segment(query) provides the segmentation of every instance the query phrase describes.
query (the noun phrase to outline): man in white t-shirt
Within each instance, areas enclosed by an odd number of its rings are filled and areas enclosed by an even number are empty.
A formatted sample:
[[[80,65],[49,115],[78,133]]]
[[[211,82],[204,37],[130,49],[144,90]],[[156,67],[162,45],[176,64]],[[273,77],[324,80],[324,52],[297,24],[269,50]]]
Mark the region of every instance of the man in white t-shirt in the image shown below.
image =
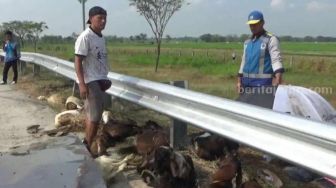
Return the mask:
[[[84,142],[89,150],[97,133],[99,122],[100,122],[104,106],[103,100],[104,92],[111,86],[111,82],[107,76],[108,72],[107,51],[104,37],[102,35],[102,30],[104,30],[106,23],[106,19],[107,13],[103,8],[96,6],[89,10],[89,19],[87,23],[90,24],[89,28],[82,32],[76,41],[75,48],[75,66],[81,98],[85,99],[86,123],[85,131],[86,135]]]

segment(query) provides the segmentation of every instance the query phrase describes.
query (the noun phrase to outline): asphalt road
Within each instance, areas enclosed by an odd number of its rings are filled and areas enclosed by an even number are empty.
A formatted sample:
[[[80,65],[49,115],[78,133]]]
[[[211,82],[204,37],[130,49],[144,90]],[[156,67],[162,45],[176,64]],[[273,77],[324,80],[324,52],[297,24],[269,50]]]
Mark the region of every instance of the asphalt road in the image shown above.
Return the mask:
[[[51,109],[48,105],[28,96],[21,91],[16,90],[14,85],[0,85],[0,152],[4,152],[8,151],[12,147],[27,145],[40,141],[40,139],[35,139],[32,135],[27,133],[26,128],[31,125],[39,124],[41,128],[46,129],[50,129],[54,127],[54,119],[56,112]]]

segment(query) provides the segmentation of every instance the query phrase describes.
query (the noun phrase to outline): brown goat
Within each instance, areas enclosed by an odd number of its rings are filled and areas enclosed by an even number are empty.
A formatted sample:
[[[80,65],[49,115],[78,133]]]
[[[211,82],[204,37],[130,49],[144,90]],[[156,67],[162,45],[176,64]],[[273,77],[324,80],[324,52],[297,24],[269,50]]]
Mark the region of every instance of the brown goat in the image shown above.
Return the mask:
[[[153,131],[149,130],[151,131],[146,131],[141,134],[136,135],[135,144],[137,151],[140,155],[145,155],[150,153],[160,146],[167,146],[169,145],[169,141],[168,136],[165,132],[159,131]]]
[[[194,167],[192,160],[190,156],[184,155],[174,151],[171,147],[161,146],[155,150],[154,159],[154,171],[158,176],[157,181],[154,188],[192,188],[196,187],[196,175]]]
[[[126,138],[130,136],[134,136],[135,135],[139,132],[140,128],[133,122],[123,122],[114,120],[110,120],[107,124],[103,126],[103,132],[104,132],[114,141],[121,141]]]
[[[161,146],[169,146],[169,142],[168,135],[162,131],[155,131],[149,130],[137,135],[135,141],[135,146],[138,153],[139,154],[143,156],[143,160],[142,164],[138,167],[138,171],[141,172],[145,169],[151,170],[153,169],[153,165],[154,151]]]
[[[93,157],[97,157],[99,156],[106,155],[107,151],[106,153],[107,148],[114,145],[114,142],[112,142],[107,134],[103,132],[99,132],[93,141],[90,147],[90,152]]]
[[[106,155],[107,153],[106,151],[108,147],[114,146],[116,142],[121,141],[126,138],[134,135],[138,132],[139,128],[135,125],[134,124],[136,123],[127,123],[110,119],[100,130],[99,128],[98,133],[90,147],[90,152],[94,158],[102,155]]]
[[[135,147],[138,154],[142,155],[143,159],[143,161],[141,165],[137,168],[138,172],[142,173],[144,169],[151,171],[153,170],[154,160],[154,150],[161,146],[169,146],[169,137],[168,133],[164,131],[163,127],[162,127],[155,122],[153,121],[147,121],[145,125],[141,127],[141,129],[137,135],[136,134],[135,143]]]
[[[205,132],[204,134],[198,135],[192,139],[192,143],[194,147],[195,152],[197,155],[199,157],[206,160],[214,160],[219,158],[227,153],[236,153],[239,147],[239,144],[230,140],[225,138],[218,135],[212,134]]]
[[[213,174],[212,178],[212,182],[210,185],[211,188],[232,188],[232,181],[235,177],[236,179],[236,187],[240,187],[242,180],[242,174],[241,163],[237,158],[237,157],[230,154],[221,160],[219,164],[219,169]]]

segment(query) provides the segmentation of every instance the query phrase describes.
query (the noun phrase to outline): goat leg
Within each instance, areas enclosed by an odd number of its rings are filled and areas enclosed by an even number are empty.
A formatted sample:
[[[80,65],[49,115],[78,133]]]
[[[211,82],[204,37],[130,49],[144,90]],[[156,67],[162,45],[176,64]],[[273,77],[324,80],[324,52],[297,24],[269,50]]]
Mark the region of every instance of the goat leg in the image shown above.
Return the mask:
[[[242,169],[240,160],[238,158],[237,164],[237,168],[236,183],[236,187],[240,187],[240,186],[242,183]]]

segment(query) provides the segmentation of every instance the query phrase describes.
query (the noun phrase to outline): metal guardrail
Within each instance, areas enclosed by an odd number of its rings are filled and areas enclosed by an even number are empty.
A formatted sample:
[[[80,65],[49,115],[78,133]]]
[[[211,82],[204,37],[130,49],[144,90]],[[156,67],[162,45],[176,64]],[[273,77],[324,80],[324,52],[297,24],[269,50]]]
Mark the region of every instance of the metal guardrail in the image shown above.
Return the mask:
[[[196,92],[133,77],[110,72],[108,76],[113,83],[111,88],[107,90],[107,93],[127,100],[167,115],[189,123],[201,128],[229,138],[289,161],[330,177],[336,178],[336,129],[335,125],[303,119],[285,114],[278,113],[262,108],[209,95]],[[76,79],[73,63],[53,57],[34,53],[22,53],[22,61],[32,62],[35,64],[40,65],[71,79]]]

